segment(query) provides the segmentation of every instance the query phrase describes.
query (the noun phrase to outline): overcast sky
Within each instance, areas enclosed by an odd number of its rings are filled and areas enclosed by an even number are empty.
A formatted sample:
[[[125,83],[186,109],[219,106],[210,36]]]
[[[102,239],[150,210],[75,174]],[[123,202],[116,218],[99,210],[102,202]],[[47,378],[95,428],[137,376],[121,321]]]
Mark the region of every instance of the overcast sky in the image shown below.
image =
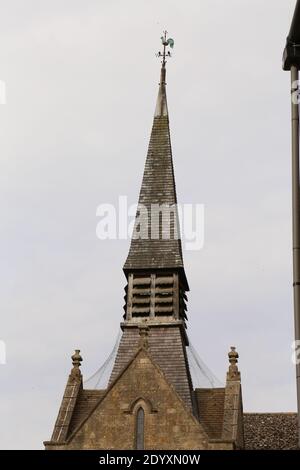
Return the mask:
[[[289,74],[281,71],[281,57],[296,0],[163,0],[63,0],[0,0],[0,80],[5,81],[7,105],[0,105],[0,205],[1,211],[0,268],[1,338],[7,345],[7,365],[0,365],[1,396],[0,407],[0,448],[42,448],[42,441],[50,438],[71,364],[70,356],[75,348],[81,349],[83,358],[82,372],[88,378],[104,361],[114,345],[122,316],[125,279],[122,269],[130,241],[99,241],[96,236],[96,207],[102,203],[117,203],[119,195],[127,195],[130,203],[137,201],[152,123],[159,78],[159,60],[154,56],[160,47],[161,31],[166,28],[175,40],[174,55],[167,65],[168,101],[178,198],[181,203],[200,203],[205,205],[205,244],[203,250],[184,253],[186,272],[190,286],[188,314],[189,335],[201,358],[220,379],[224,380],[228,365],[227,352],[235,344],[239,352],[245,411],[295,411],[295,372],[291,360],[293,333],[291,236],[291,191]]]

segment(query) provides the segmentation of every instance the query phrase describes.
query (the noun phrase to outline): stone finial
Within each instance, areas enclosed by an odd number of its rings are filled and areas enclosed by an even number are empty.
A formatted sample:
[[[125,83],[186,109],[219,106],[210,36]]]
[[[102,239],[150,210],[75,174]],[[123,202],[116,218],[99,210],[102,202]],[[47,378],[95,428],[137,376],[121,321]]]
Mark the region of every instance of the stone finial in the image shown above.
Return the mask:
[[[149,330],[148,326],[140,326],[139,329],[139,334],[140,336],[139,341],[139,345],[138,343],[139,348],[143,348],[148,349],[149,346],[148,341]]]
[[[237,366],[239,355],[235,347],[232,346],[230,352],[228,353],[229,363],[230,363],[229,368],[227,375],[227,380],[235,380],[237,381],[241,379],[240,373]]]
[[[71,356],[73,367],[71,371],[71,376],[75,378],[77,378],[81,377],[81,373],[80,368],[82,360],[82,358],[80,354],[80,350],[75,350],[75,353]]]

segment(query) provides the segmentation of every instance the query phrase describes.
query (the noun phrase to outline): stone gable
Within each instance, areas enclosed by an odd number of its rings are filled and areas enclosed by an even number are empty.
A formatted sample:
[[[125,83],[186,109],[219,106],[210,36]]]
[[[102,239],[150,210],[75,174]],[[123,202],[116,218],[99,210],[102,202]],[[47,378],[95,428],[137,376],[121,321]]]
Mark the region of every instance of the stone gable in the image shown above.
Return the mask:
[[[208,438],[201,425],[189,411],[172,386],[167,381],[164,375],[154,363],[149,355],[145,350],[141,349],[132,361],[116,380],[88,417],[62,447],[66,449],[135,449],[135,441],[136,411],[138,406],[143,406],[145,413],[145,449],[174,449],[183,450],[208,448]]]

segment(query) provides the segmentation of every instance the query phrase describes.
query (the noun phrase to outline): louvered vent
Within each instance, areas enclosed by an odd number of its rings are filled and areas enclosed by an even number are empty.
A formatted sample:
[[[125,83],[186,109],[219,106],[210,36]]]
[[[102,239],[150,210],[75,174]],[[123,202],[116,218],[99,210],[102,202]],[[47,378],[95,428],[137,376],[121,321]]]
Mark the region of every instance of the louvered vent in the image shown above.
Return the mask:
[[[184,290],[180,284],[178,274],[151,274],[129,274],[128,279],[128,286],[126,286],[125,305],[125,317],[127,320],[144,317],[164,317],[185,318],[186,304],[187,299]]]
[[[150,315],[151,301],[151,277],[147,276],[142,276],[137,278],[133,278],[132,282],[131,309],[131,313],[133,317],[146,317]]]

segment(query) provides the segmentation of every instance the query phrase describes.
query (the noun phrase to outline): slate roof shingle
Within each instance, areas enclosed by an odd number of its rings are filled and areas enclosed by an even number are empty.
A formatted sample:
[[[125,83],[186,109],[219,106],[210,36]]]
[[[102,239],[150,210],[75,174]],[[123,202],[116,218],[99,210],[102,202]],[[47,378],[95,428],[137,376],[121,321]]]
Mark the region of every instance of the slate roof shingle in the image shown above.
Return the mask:
[[[298,448],[297,413],[244,413],[244,427],[245,449],[252,450],[295,450]]]
[[[135,224],[136,232],[141,233],[140,226],[146,227],[148,239],[140,237],[132,239],[128,256],[124,266],[124,270],[141,269],[183,268],[182,250],[179,229],[179,220],[177,210],[177,202],[169,124],[169,118],[167,110],[165,83],[161,82],[147,156],[139,199],[139,206],[147,208],[147,213],[138,209]],[[169,239],[163,239],[163,232],[167,233],[168,226],[162,224],[157,217],[151,220],[151,207],[158,204],[170,206],[175,209],[170,218],[170,235]],[[151,236],[151,230],[159,234],[159,240]]]

